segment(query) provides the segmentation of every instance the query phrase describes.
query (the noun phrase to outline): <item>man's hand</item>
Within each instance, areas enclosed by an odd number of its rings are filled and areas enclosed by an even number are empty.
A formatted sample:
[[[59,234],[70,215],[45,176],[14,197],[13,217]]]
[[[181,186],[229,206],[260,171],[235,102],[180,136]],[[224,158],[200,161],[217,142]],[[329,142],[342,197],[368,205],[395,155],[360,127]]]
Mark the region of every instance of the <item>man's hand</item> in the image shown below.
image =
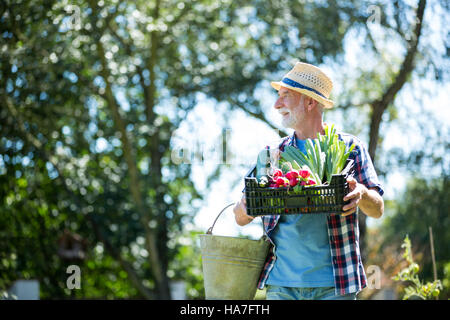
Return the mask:
[[[351,200],[350,203],[344,206],[342,216],[346,216],[356,212],[357,207],[359,206],[365,214],[372,217],[377,218],[381,217],[384,211],[384,203],[382,198],[376,190],[370,189],[363,185],[357,182],[353,177],[350,177],[346,180],[349,184],[349,188],[350,192],[344,197],[344,201]]]
[[[254,218],[254,217],[247,215],[245,194],[243,195],[240,201],[236,203],[235,208],[234,206],[233,211],[235,215],[235,219],[238,225],[243,226],[251,222]]]
[[[343,207],[344,212],[343,212],[342,216],[346,216],[351,214],[355,212],[358,206],[360,201],[365,193],[367,192],[367,188],[363,185],[358,183],[353,177],[349,177],[347,180],[349,187],[350,192],[344,197],[344,201],[351,200],[351,202]]]

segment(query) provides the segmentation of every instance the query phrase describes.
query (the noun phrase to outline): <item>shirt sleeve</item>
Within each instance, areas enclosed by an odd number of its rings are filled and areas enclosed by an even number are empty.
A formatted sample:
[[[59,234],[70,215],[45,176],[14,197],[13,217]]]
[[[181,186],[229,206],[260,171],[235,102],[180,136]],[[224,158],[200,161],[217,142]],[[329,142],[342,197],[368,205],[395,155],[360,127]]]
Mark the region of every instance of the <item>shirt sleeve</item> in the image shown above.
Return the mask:
[[[379,181],[378,177],[369,154],[362,142],[358,141],[355,146],[355,147],[350,156],[350,158],[354,160],[355,178],[358,182],[364,185],[368,188],[375,188],[381,196],[384,194],[383,188]]]

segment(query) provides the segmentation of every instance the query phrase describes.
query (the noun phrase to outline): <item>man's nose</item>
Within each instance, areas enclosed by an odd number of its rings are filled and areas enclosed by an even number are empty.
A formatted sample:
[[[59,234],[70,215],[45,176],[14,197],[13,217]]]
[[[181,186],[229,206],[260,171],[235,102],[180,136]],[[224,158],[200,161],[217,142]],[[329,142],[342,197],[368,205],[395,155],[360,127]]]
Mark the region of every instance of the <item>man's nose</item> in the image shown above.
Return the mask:
[[[275,103],[274,106],[275,109],[278,109],[284,106],[282,103],[281,98],[278,98]]]

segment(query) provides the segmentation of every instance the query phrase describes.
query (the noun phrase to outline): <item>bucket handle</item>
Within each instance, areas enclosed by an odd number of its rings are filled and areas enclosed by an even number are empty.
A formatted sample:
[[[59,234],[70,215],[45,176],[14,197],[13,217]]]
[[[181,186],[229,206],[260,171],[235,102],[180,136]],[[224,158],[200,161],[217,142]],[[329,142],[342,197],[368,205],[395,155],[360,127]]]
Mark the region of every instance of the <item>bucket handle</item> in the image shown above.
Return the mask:
[[[216,222],[222,213],[229,207],[235,204],[234,202],[230,204],[229,204],[224,208],[223,208],[215,219],[212,226],[207,230],[207,234],[212,234],[212,231]]]
[[[212,231],[216,222],[222,213],[229,207],[235,204],[235,202],[228,204],[227,206],[222,209],[215,219],[212,226],[207,230],[206,234],[212,234]],[[269,238],[268,237],[265,230],[264,225],[262,226],[263,230],[263,234],[262,238],[265,240]]]

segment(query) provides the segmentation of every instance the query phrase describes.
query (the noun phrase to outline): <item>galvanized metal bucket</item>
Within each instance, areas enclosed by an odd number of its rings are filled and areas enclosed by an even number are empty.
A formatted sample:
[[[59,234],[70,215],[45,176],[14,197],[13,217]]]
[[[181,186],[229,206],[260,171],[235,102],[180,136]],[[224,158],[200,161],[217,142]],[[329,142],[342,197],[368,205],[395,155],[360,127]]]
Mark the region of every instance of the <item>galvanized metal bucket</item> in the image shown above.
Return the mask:
[[[216,218],[212,226],[208,230],[206,234],[200,235],[200,240],[205,292],[206,299],[211,300],[252,300],[256,294],[257,285],[270,245],[265,235],[258,240],[254,240],[235,237],[211,235],[213,228],[217,220],[224,210],[235,203],[232,203],[224,208]]]

